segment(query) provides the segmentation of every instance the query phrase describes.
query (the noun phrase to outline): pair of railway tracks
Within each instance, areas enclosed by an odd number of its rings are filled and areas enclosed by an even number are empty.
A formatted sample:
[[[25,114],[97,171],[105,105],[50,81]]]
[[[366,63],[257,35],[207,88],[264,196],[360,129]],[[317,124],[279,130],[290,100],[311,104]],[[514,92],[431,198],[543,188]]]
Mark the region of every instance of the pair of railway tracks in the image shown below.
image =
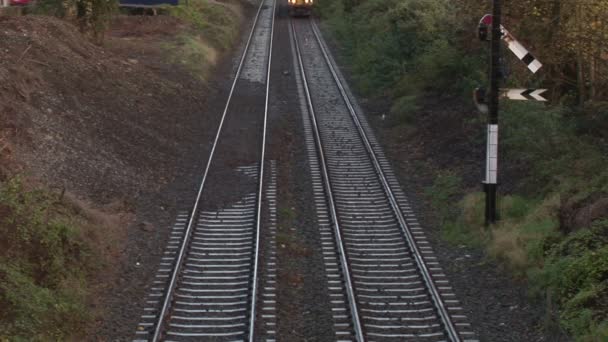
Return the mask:
[[[367,122],[356,107],[313,19],[305,21],[292,21],[291,26],[293,48],[299,71],[301,97],[305,99],[304,114],[304,125],[311,164],[317,211],[319,214],[326,270],[331,279],[341,279],[328,285],[332,301],[337,339],[364,341],[402,341],[406,340],[435,341],[453,341],[472,340],[473,334],[446,279],[389,165]]]
[[[289,26],[299,88],[317,212],[336,336],[336,340],[376,341],[409,340],[440,341],[462,341],[473,336],[463,315],[458,314],[459,307],[405,198],[381,150],[364,118],[359,115],[314,21],[301,19],[291,21]],[[149,296],[137,333],[137,341],[254,341],[275,339],[275,262],[273,253],[267,258],[265,291],[271,291],[260,306],[260,249],[262,238],[262,203],[265,175],[266,138],[276,0],[263,0],[259,7],[233,82],[192,210],[179,214]],[[228,152],[221,145],[225,122],[231,114],[231,101],[242,94],[266,99],[251,111],[261,116],[261,144],[257,151],[257,163],[238,167],[236,171],[249,180],[238,200],[220,209],[203,208],[205,191],[217,151]],[[265,92],[252,95],[250,82],[257,82]],[[259,320],[265,321],[266,330],[261,329]],[[270,193],[270,201],[274,203],[276,194]],[[270,184],[271,191],[276,191],[276,185]]]

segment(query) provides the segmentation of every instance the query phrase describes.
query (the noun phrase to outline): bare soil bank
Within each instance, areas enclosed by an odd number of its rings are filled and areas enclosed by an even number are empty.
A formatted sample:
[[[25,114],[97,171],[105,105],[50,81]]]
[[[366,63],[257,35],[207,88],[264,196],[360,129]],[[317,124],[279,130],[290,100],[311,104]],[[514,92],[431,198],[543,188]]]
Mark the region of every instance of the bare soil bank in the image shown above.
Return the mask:
[[[205,113],[198,112],[206,100],[199,92],[206,87],[175,68],[170,78],[134,58],[127,58],[87,42],[72,25],[49,17],[27,16],[23,17],[5,17],[0,19],[0,113],[2,138],[7,145],[3,153],[4,157],[13,160],[32,176],[66,188],[70,191],[105,204],[118,198],[131,199],[142,189],[158,188],[174,175],[172,167],[183,152],[183,146],[193,145],[200,136],[192,122],[205,121]]]

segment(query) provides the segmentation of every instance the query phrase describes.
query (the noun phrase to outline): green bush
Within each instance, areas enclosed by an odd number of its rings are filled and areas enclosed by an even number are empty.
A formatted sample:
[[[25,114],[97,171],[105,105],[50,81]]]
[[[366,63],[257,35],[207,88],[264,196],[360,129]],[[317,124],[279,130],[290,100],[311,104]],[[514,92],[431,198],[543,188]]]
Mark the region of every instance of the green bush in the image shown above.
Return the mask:
[[[453,203],[461,191],[462,180],[456,172],[447,171],[439,173],[434,182],[433,185],[425,189],[425,194],[430,200],[432,205],[437,211],[439,219],[443,222],[447,221],[453,216],[455,208],[449,204]]]
[[[52,287],[40,285],[31,271],[27,270],[23,264],[17,266],[0,258],[0,301],[4,312],[0,317],[0,339],[5,338],[12,341],[35,341],[64,340],[69,334],[74,333],[86,322],[87,316],[83,302],[84,294],[82,290],[72,284],[68,289],[63,285]]]
[[[543,195],[553,191],[576,192],[606,188],[608,173],[605,167],[608,162],[608,158],[599,148],[595,141],[577,134],[576,127],[570,120],[572,110],[564,107],[547,107],[541,104],[529,102],[504,102],[501,118],[501,142],[504,155],[503,159],[519,165],[527,171],[522,183],[529,193],[534,196]]]
[[[417,102],[417,96],[402,96],[395,101],[391,107],[391,114],[397,118],[397,123],[402,124],[411,124],[415,123],[417,118],[419,114],[420,106]]]
[[[18,178],[0,184],[0,297],[0,340],[33,341],[63,340],[70,334],[78,330],[86,322],[85,299],[85,271],[90,263],[89,254],[79,237],[79,231],[70,221],[69,216],[61,212],[56,196],[41,190],[27,190]]]
[[[191,29],[184,31],[164,46],[171,62],[182,66],[194,76],[204,81],[207,79],[212,66],[218,61],[221,54],[226,52],[237,39],[240,20],[239,15],[234,8],[224,3],[205,0],[189,0],[187,5],[172,6],[166,9],[170,15],[179,18],[190,25]]]
[[[231,8],[221,3],[205,0],[189,0],[187,5],[181,5],[169,8],[169,14],[181,19],[190,24],[195,28],[200,31],[200,35],[204,40],[208,41],[221,50],[226,50],[231,47],[238,34],[239,18],[233,13]]]
[[[587,102],[582,110],[574,110],[570,112],[570,115],[576,128],[578,133],[582,135],[589,135],[594,138],[603,140],[604,146],[605,149],[608,136],[608,102],[599,102]]]
[[[546,251],[547,256],[544,267],[531,278],[537,290],[549,291],[561,309],[561,318],[563,326],[581,341],[599,341],[607,337],[608,313],[608,221],[602,221],[595,224],[591,228],[582,230],[566,238]]]
[[[359,90],[370,96],[389,95],[399,98],[410,96],[418,96],[424,91],[439,91],[450,94],[461,94],[469,90],[484,77],[480,65],[483,60],[482,54],[475,58],[460,49],[453,33],[454,29],[460,29],[462,22],[457,19],[455,3],[445,0],[430,1],[400,0],[371,0],[358,2],[356,6],[346,0],[339,0],[328,3],[320,3],[319,10],[327,20],[329,27],[341,44],[344,57],[348,62]]]
[[[533,200],[528,199],[521,196],[513,195],[508,195],[500,198],[500,205],[501,215],[507,219],[520,221],[524,219],[535,207],[537,203]]]

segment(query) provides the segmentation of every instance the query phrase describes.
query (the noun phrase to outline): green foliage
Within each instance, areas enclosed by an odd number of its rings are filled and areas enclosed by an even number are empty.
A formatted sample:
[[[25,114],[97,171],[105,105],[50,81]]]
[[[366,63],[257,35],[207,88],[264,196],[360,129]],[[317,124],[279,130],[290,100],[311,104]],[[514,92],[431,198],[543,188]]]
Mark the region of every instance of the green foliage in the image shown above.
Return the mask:
[[[595,224],[591,228],[582,230],[568,237],[547,249],[544,268],[532,274],[531,279],[537,291],[548,291],[562,309],[560,315],[563,326],[581,341],[597,341],[607,338],[608,311],[608,221],[602,221]]]
[[[500,222],[483,233],[483,194],[468,194],[461,203],[461,214],[443,224],[443,236],[449,241],[464,245],[468,241],[480,241],[485,245],[490,255],[507,264],[516,276],[528,278],[533,293],[544,298],[548,292],[550,300],[554,301],[559,312],[561,326],[580,341],[605,341],[608,323],[608,290],[608,224],[604,221],[592,227],[582,227],[573,235],[564,235],[559,229],[558,210],[563,196],[582,202],[592,194],[606,194],[608,177],[608,161],[597,141],[598,134],[589,129],[581,129],[581,124],[586,120],[580,120],[581,111],[560,107],[549,107],[532,103],[503,103],[501,134],[503,158],[526,170],[519,192],[524,195],[501,196],[499,204]]]
[[[62,340],[83,325],[86,320],[84,305],[84,277],[87,266],[90,262],[87,251],[78,237],[78,229],[70,222],[69,218],[57,211],[60,207],[51,194],[40,190],[26,190],[20,180],[16,178],[0,184],[0,281],[0,305],[3,309],[0,314],[0,340],[31,341]]]
[[[471,90],[478,86],[484,77],[483,70],[479,63],[480,59],[463,55],[454,43],[444,38],[438,38],[428,43],[413,60],[412,65],[413,69],[406,72],[402,77],[398,84],[398,89],[404,93],[413,94],[421,94],[425,92],[444,93],[455,95],[464,95],[468,98]]]
[[[539,161],[547,160],[547,158],[539,158],[543,155],[557,156],[566,153],[569,147],[568,140],[570,137],[567,131],[568,127],[563,124],[563,109],[557,108],[548,110],[541,104],[530,102],[503,102],[502,129],[501,135],[504,148],[506,152],[513,151],[520,157],[526,158],[521,162],[529,164]]]
[[[462,221],[448,221],[443,224],[441,228],[441,235],[442,239],[453,245],[458,246],[464,246],[475,247],[480,246],[482,240],[482,236],[480,236],[480,232],[472,229]]]
[[[516,275],[528,278],[533,293],[542,297],[549,293],[548,297],[559,309],[561,325],[579,341],[603,341],[606,336],[608,321],[608,220],[596,222],[592,227],[580,230],[566,237],[559,230],[555,212],[558,202],[555,197],[539,201],[518,196],[504,196],[500,202],[501,222],[488,230],[483,227],[483,193],[471,193],[460,204],[461,212],[455,219],[445,220],[442,229],[442,235],[448,242],[465,245],[476,246],[483,242],[491,255],[505,262]],[[442,201],[446,201],[447,196],[437,196]]]
[[[415,122],[416,118],[419,114],[420,106],[417,102],[417,96],[403,96],[395,100],[391,108],[391,114],[397,118],[397,122],[401,124],[411,124]]]
[[[436,213],[441,226],[441,235],[444,240],[454,245],[479,246],[482,241],[485,237],[483,230],[483,194],[479,193],[474,193],[467,195],[457,206],[457,200],[462,191],[462,180],[456,172],[441,172],[436,178],[432,186],[425,189],[425,194]]]
[[[575,127],[578,134],[591,136],[591,138],[600,139],[605,143],[608,138],[608,102],[589,102],[580,110],[570,112],[569,115],[572,119],[572,123]]]
[[[461,190],[462,179],[454,172],[446,171],[438,174],[432,186],[428,187],[425,191],[426,196],[430,199],[431,204],[438,212],[438,216],[442,222],[447,220],[453,215],[453,207],[449,204],[454,201]]]
[[[192,25],[196,29],[201,32],[196,32],[204,40],[211,42],[213,46],[222,50],[228,49],[235,40],[238,33],[239,18],[235,14],[231,8],[220,2],[205,0],[189,0],[187,5],[181,4],[178,6],[173,6],[168,9],[170,15],[177,17]]]
[[[54,288],[38,285],[36,279],[23,269],[23,265],[16,266],[0,258],[0,303],[2,303],[4,313],[0,318],[0,339],[4,338],[14,341],[37,341],[62,340],[82,327],[87,318],[83,301],[84,293],[74,285]]]
[[[531,200],[520,196],[514,195],[509,195],[499,198],[501,215],[510,220],[521,221],[536,207],[537,201]]]
[[[180,34],[174,38],[171,43],[167,44],[165,48],[168,53],[171,62],[182,66],[192,74],[204,80],[209,69],[210,60],[215,53],[210,46],[200,39],[199,35],[185,34]]]
[[[608,159],[599,147],[595,139],[579,135],[576,126],[572,122],[571,117],[578,111],[560,107],[547,107],[543,105],[530,102],[505,102],[503,106],[501,133],[501,138],[505,159],[525,166],[528,171],[523,184],[543,195],[550,191],[559,190],[565,192],[572,190],[578,192],[584,189],[593,190],[598,190],[606,186],[608,173],[604,165],[608,165]]]
[[[345,57],[351,66],[357,86],[363,93],[373,96],[386,94],[399,98],[419,96],[424,91],[437,91],[459,94],[477,84],[478,78],[483,77],[478,71],[482,57],[476,58],[464,54],[453,34],[454,28],[459,29],[461,24],[456,15],[458,8],[454,8],[454,3],[446,0],[429,1],[401,0],[371,0],[358,2],[356,6],[344,0],[320,3],[320,12],[326,18],[331,29],[341,43]]]
[[[167,8],[169,14],[181,19],[190,25],[192,29],[183,32],[164,47],[172,63],[181,65],[187,70],[204,81],[212,66],[216,63],[220,53],[229,49],[237,38],[239,23],[239,16],[235,13],[233,8],[220,2],[205,0],[189,0],[187,5],[174,6]]]

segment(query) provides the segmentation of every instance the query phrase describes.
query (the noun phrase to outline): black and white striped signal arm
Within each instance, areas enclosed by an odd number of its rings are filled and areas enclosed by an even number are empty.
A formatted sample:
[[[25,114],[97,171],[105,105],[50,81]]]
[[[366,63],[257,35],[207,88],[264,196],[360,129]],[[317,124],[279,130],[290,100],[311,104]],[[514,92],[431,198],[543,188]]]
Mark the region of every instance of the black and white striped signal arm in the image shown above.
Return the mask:
[[[529,100],[536,101],[545,102],[548,100],[540,95],[547,91],[547,89],[500,89],[501,96],[508,99],[513,100]]]
[[[542,66],[542,63],[537,59],[518,41],[515,38],[503,25],[501,25],[502,39],[506,43],[508,47],[528,68],[532,73],[536,73]],[[479,35],[481,40],[487,40],[488,30],[492,23],[492,15],[486,14],[481,20],[479,26]]]
[[[520,43],[516,40],[512,34],[510,34],[501,24],[501,28],[503,33],[502,39],[507,43],[508,47],[520,60],[526,64],[528,68],[532,73],[536,73],[542,66],[541,62],[537,59]]]

